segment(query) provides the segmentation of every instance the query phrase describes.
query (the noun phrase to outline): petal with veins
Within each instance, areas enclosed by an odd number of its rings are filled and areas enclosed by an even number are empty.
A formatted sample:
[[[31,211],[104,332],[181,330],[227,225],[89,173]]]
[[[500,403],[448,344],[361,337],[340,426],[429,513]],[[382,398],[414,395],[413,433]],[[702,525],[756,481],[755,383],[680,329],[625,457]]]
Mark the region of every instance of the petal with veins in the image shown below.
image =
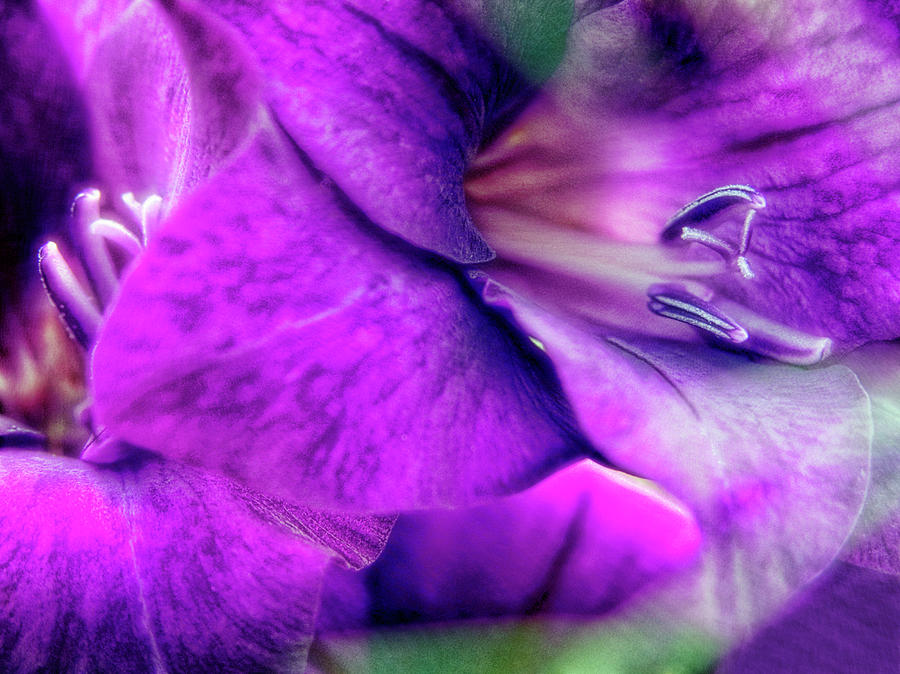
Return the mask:
[[[511,311],[523,329],[540,340],[553,362],[586,435],[619,467],[655,481],[683,501],[697,518],[704,537],[701,566],[653,601],[711,630],[731,636],[765,618],[793,592],[819,573],[836,556],[853,528],[865,498],[869,471],[871,416],[868,399],[852,372],[841,366],[810,370],[770,363],[753,363],[749,358],[659,339],[602,336],[588,326],[562,319],[482,278],[485,300]]]
[[[187,668],[198,671],[301,670],[313,628],[321,578],[328,557],[255,506],[244,489],[224,479],[141,455],[109,469],[44,454],[18,451],[0,453],[0,561],[4,570],[0,586],[0,667],[5,671],[172,671]]]
[[[759,314],[811,334],[831,337],[842,350],[875,339],[890,339],[900,335],[900,192],[897,185],[900,106],[900,60],[896,49],[897,25],[880,17],[877,4],[843,0],[825,6],[812,0],[773,3],[714,2],[624,3],[593,15],[576,25],[568,68],[557,80],[556,94],[565,100],[569,122],[563,120],[552,151],[567,157],[573,181],[558,184],[562,191],[574,186],[600,202],[592,217],[620,238],[649,241],[682,205],[718,186],[731,183],[751,185],[765,197],[768,207],[756,213],[747,260],[755,278],[724,274],[714,288]],[[553,199],[538,191],[536,196],[525,195],[519,206],[541,209],[552,220],[571,212],[567,198]]]
[[[427,505],[460,504],[524,488],[585,449],[572,429],[570,413],[547,369],[536,363],[501,319],[479,306],[453,269],[433,257],[427,257],[375,227],[277,128],[262,128],[244,153],[177,208],[130,274],[101,331],[91,364],[96,421],[117,436],[190,463],[214,468],[265,493],[315,506],[389,510]]]
[[[482,262],[494,256],[468,215],[462,185],[463,171],[484,137],[522,98],[525,83],[495,54],[462,12],[467,2],[437,3],[419,0],[387,4],[379,0],[329,1],[300,5],[290,2],[245,3],[232,0],[217,0],[206,4],[242,30],[265,72],[266,96],[282,125],[311,158],[376,224],[419,246],[463,263]]]

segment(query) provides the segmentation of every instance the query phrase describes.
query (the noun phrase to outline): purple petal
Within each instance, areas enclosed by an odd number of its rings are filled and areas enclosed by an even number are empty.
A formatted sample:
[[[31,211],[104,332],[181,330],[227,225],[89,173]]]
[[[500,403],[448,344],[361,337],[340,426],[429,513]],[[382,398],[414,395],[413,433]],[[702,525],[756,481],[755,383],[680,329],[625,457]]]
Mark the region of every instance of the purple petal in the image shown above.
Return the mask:
[[[0,453],[0,563],[0,667],[5,671],[121,671],[165,669],[174,671],[279,670],[302,668],[312,631],[321,578],[328,556],[309,545],[249,501],[244,490],[229,481],[144,456],[104,469],[84,462],[36,453]]]
[[[259,108],[259,72],[236,31],[200,8],[175,6],[168,13],[150,2],[134,6],[97,47],[88,75],[88,91],[94,110],[97,137],[95,145],[105,185],[115,193],[134,192],[144,196],[150,193],[164,194],[171,200],[205,180],[249,134],[249,128]]]
[[[290,3],[252,3],[219,0],[208,4],[235,26],[239,26],[262,63],[266,84],[266,97],[279,121],[325,175],[329,176],[376,224],[414,244],[460,262],[483,262],[494,256],[468,215],[462,185],[463,171],[485,135],[520,99],[524,85],[482,40],[462,13],[466,3],[417,0],[390,4],[374,0],[332,1],[296,6]]]
[[[92,372],[96,419],[116,436],[189,463],[214,468],[262,492],[316,507],[358,508],[382,511],[437,504],[458,504],[524,488],[583,450],[571,430],[568,409],[545,370],[523,352],[520,341],[496,316],[480,308],[452,270],[377,230],[277,129],[264,128],[239,158],[180,206],[125,281],[120,298],[110,312],[93,355]]]
[[[890,674],[897,671],[897,665],[900,660],[900,578],[845,564],[838,564],[769,625],[722,662],[716,671],[722,674],[755,674],[759,672],[789,672],[827,674],[841,674],[847,672],[868,672],[872,674]]]
[[[841,366],[811,370],[769,363],[758,364],[741,357],[698,346],[655,340],[606,338],[585,325],[564,321],[488,281],[483,291],[487,301],[510,309],[525,330],[539,339],[553,363],[586,434],[616,466],[654,480],[688,505],[698,520],[704,537],[701,568],[675,585],[668,599],[655,599],[661,608],[669,603],[709,628],[731,633],[762,619],[824,568],[838,552],[853,527],[863,502],[868,478],[871,423],[868,400],[852,372]]]
[[[890,339],[900,335],[900,249],[900,205],[896,177],[900,171],[897,148],[900,143],[900,53],[897,49],[897,25],[877,16],[878,3],[840,0],[825,7],[812,0],[792,0],[750,8],[737,3],[627,2],[589,16],[574,29],[568,72],[559,79],[556,94],[570,103],[567,119],[557,120],[565,145],[547,148],[568,160],[565,170],[519,201],[519,209],[534,209],[559,221],[559,201],[582,205],[583,212],[574,214],[579,223],[633,241],[655,241],[670,217],[701,194],[728,184],[752,185],[768,202],[754,221],[747,260],[755,276],[749,280],[738,273],[725,274],[714,285],[719,293],[761,314],[812,335],[832,337],[842,349],[875,339]]]
[[[681,505],[649,484],[584,461],[560,471],[529,490],[494,503],[468,509],[426,512],[402,516],[383,555],[365,574],[365,581],[353,585],[359,575],[335,570],[327,578],[319,631],[360,628],[366,625],[524,615],[539,613],[600,615],[647,588],[650,583],[693,562],[700,545],[700,534],[692,517]]]

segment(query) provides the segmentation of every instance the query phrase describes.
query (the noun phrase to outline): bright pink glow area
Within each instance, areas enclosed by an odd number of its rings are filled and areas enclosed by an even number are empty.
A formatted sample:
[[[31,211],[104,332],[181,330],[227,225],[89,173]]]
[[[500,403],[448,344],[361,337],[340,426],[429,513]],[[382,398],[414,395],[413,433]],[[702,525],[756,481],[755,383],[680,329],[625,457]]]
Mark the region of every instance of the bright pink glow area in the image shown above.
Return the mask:
[[[579,506],[581,500],[590,499],[592,506],[585,534],[607,550],[612,541],[622,550],[628,549],[641,552],[638,563],[649,569],[661,569],[688,563],[698,552],[702,537],[699,527],[685,506],[658,486],[647,480],[600,466],[589,461],[582,461],[554,475],[524,494],[521,498],[529,498],[549,509],[554,507],[568,511]]]
[[[701,534],[692,516],[682,505],[650,483],[584,461],[568,467],[525,492],[488,505],[456,511],[435,511],[400,517],[382,558],[373,566],[369,587],[375,620],[386,623],[542,613],[598,616],[613,610],[654,583],[694,563],[701,545]],[[340,579],[329,582],[324,595],[332,599],[349,592]],[[326,600],[326,624],[346,622],[346,617],[328,615],[340,602]]]

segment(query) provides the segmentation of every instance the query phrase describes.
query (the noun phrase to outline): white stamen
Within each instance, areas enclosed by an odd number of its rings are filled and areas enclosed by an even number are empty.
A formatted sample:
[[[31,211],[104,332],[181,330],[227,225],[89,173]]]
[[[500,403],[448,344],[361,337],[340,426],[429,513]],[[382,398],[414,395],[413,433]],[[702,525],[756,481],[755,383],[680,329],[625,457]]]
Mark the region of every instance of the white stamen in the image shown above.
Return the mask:
[[[140,223],[144,246],[148,245],[150,239],[158,229],[161,218],[162,199],[159,195],[153,194],[144,200],[141,207]]]
[[[117,291],[119,283],[115,266],[110,256],[103,239],[93,235],[91,231],[91,226],[93,222],[100,219],[99,206],[101,195],[99,190],[91,189],[77,195],[74,202],[73,209],[76,222],[76,228],[84,254],[84,261],[88,275],[102,304],[108,303]]]
[[[737,267],[741,274],[745,279],[751,280],[755,278],[755,274],[750,267],[749,262],[745,256],[741,255],[736,258],[735,262]]]
[[[121,199],[123,203],[127,208],[131,214],[136,225],[140,225],[142,218],[142,204],[137,200],[132,192],[127,192],[121,195]]]
[[[84,348],[88,348],[95,338],[101,322],[101,314],[91,298],[90,292],[79,282],[71,268],[62,256],[55,242],[49,242],[39,250],[39,269],[45,289],[70,333]]]
[[[121,247],[129,256],[133,258],[138,256],[143,249],[140,241],[132,232],[119,222],[103,218],[92,221],[90,231],[93,235],[114,243]]]
[[[737,326],[707,311],[696,305],[665,295],[651,295],[652,299],[658,302],[694,315],[706,322],[728,330],[734,330]]]

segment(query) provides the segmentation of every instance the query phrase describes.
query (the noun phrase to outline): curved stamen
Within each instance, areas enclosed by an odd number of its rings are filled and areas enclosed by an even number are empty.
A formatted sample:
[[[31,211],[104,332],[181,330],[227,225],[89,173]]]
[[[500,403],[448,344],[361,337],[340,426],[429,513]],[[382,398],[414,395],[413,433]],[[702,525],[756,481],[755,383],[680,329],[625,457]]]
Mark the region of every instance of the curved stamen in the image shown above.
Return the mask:
[[[138,200],[132,192],[127,192],[121,195],[121,200],[131,213],[134,223],[139,226],[143,245],[146,246],[158,227],[161,217],[162,198],[154,193],[142,201]]]
[[[122,248],[131,258],[137,257],[143,249],[140,240],[129,230],[117,221],[101,218],[91,223],[90,230],[91,234],[116,244]]]
[[[745,327],[749,335],[748,340],[740,346],[743,350],[790,364],[807,366],[819,363],[831,354],[833,343],[830,338],[812,335],[764,317],[735,302],[728,300],[722,300],[718,304]]]
[[[731,261],[737,255],[738,251],[729,243],[705,231],[691,227],[684,227],[681,232],[681,240],[688,242],[694,242],[699,243],[721,254],[726,261]]]
[[[100,219],[99,206],[101,195],[98,189],[90,189],[76,196],[73,207],[79,241],[84,251],[84,263],[89,277],[98,297],[104,305],[111,300],[118,288],[119,282],[115,266],[106,247],[104,240],[93,235],[91,231],[92,223]]]
[[[92,300],[90,292],[79,282],[71,268],[62,256],[55,242],[49,242],[39,250],[39,270],[45,289],[71,335],[86,350],[95,338],[100,326],[101,316],[100,312]]]
[[[154,194],[144,200],[141,206],[141,216],[140,221],[144,247],[148,244],[150,238],[154,235],[158,228],[161,220],[162,198],[158,195]]]
[[[121,200],[130,213],[135,224],[140,224],[142,217],[142,206],[141,202],[137,200],[133,192],[126,192],[121,195]]]
[[[671,284],[652,285],[648,290],[649,301],[648,308],[655,314],[685,323],[709,333],[732,344],[740,344],[748,340],[748,333],[744,328],[714,305],[689,292],[682,286]]]
[[[676,241],[680,239],[681,232],[683,227],[710,220],[714,216],[737,204],[742,204],[752,210],[758,210],[766,207],[765,198],[755,189],[746,185],[727,185],[715,189],[702,195],[682,208],[666,223],[661,235],[663,241]]]

